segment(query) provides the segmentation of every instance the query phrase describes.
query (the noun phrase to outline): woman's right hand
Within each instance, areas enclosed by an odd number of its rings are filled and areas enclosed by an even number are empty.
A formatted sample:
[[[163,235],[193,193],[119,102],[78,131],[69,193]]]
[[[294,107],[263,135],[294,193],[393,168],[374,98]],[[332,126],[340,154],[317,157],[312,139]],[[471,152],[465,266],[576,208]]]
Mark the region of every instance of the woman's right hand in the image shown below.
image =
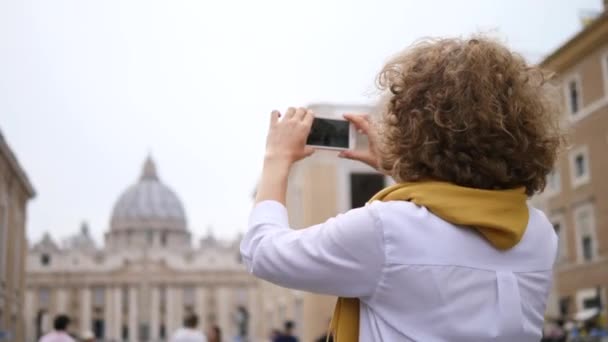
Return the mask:
[[[359,161],[364,163],[379,171],[379,161],[377,148],[378,144],[376,132],[373,129],[368,115],[344,114],[344,118],[353,124],[358,132],[367,136],[368,140],[368,148],[363,150],[346,150],[339,153],[339,157]]]

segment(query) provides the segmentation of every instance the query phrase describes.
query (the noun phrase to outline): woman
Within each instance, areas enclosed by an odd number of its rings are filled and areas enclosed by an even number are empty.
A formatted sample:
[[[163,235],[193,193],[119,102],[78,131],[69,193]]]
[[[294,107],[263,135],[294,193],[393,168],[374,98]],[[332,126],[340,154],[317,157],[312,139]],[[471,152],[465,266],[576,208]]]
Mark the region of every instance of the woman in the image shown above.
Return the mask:
[[[398,184],[381,191],[366,207],[354,209],[307,229],[293,230],[289,228],[285,201],[287,182],[291,165],[315,152],[304,144],[314,115],[307,109],[288,109],[281,119],[276,111],[271,114],[263,171],[249,223],[249,229],[241,244],[241,252],[248,268],[254,275],[281,286],[349,298],[339,300],[332,325],[336,342],[367,341],[438,341],[463,342],[482,341],[535,342],[541,339],[545,305],[550,287],[557,246],[557,235],[543,213],[527,205],[527,197],[542,190],[555,161],[561,137],[554,114],[558,113],[542,72],[497,42],[481,37],[470,39],[443,39],[421,42],[392,59],[379,74],[379,85],[387,92],[381,116],[374,126],[363,116],[345,115],[358,129],[370,137],[369,151],[344,151],[340,157],[360,160],[392,176]]]

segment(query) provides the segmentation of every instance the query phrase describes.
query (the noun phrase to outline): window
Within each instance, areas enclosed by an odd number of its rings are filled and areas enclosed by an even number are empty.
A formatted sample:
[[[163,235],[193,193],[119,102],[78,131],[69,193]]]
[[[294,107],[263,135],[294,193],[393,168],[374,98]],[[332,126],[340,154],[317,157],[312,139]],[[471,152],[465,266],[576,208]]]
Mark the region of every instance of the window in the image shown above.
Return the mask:
[[[563,316],[567,316],[569,312],[570,303],[571,301],[571,297],[563,297],[559,299],[559,311],[562,317]]]
[[[350,176],[351,202],[351,208],[356,208],[364,206],[370,198],[385,187],[385,180],[383,174],[373,173],[352,173]]]
[[[584,176],[586,172],[586,168],[584,156],[581,154],[575,156],[575,175],[576,177],[580,177]]]
[[[585,236],[582,238],[583,254],[583,259],[586,261],[590,261],[593,257],[592,249],[593,245],[592,244],[592,240],[590,236]]]
[[[49,304],[50,300],[50,292],[48,288],[41,288],[40,290],[39,288],[38,298],[39,296],[38,300],[40,307],[45,308],[47,308]]]
[[[576,295],[578,310],[582,311],[583,310],[594,308],[601,308],[602,304],[601,288],[586,288],[577,291]]]
[[[589,160],[589,154],[587,146],[582,146],[575,149],[570,152],[570,165],[571,181],[573,188],[589,182],[591,176]]]
[[[574,217],[577,235],[577,256],[579,262],[585,262],[592,261],[596,256],[596,249],[595,224],[594,211],[591,204],[588,204],[575,209]]]
[[[596,297],[592,297],[583,299],[583,306],[585,309],[594,308],[599,308],[601,304],[601,301],[599,297],[597,295]]]
[[[195,291],[193,287],[185,287],[183,290],[183,305],[186,306],[192,306],[195,302]]]
[[[579,78],[574,78],[568,82],[567,87],[567,92],[568,106],[571,115],[575,115],[579,112],[581,103],[581,99],[580,82]]]
[[[43,266],[47,266],[50,265],[51,261],[51,256],[45,253],[41,255],[41,263]]]
[[[564,218],[560,216],[553,219],[552,222],[555,231],[558,236],[558,252],[557,261],[564,261],[567,257],[567,232],[565,224]]]
[[[102,287],[95,287],[92,289],[93,295],[93,306],[96,307],[100,307],[104,306],[105,298],[104,288]]]
[[[548,194],[555,194],[560,192],[561,190],[561,179],[560,172],[557,170],[553,170],[552,172],[547,175],[547,181],[546,179],[547,187],[546,189]]]

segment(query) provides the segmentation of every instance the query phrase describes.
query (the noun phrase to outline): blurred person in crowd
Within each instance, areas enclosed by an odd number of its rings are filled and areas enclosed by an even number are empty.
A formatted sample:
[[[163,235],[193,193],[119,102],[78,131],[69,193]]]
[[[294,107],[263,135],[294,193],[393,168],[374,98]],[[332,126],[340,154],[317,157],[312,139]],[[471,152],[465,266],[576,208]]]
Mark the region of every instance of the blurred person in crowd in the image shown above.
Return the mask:
[[[273,342],[298,342],[298,338],[294,336],[295,323],[292,321],[286,321],[284,324],[284,330],[275,338]]]
[[[238,306],[235,315],[234,320],[237,326],[237,336],[236,341],[244,341],[248,333],[249,317],[249,313],[247,309],[243,306]]]
[[[333,337],[340,342],[367,341],[448,341],[452,342],[499,341],[538,342],[542,337],[543,316],[550,287],[557,248],[557,236],[551,224],[542,212],[528,205],[527,198],[544,189],[547,176],[553,168],[563,137],[558,124],[559,104],[549,75],[500,43],[482,35],[465,39],[428,39],[420,42],[391,59],[379,74],[378,82],[384,93],[378,116],[344,115],[357,129],[369,138],[369,149],[342,151],[340,157],[361,161],[392,177],[397,182],[370,198],[369,205],[351,210],[312,227],[296,230],[290,228],[286,203],[287,180],[294,163],[311,155],[314,151],[306,142],[315,114],[304,108],[290,108],[282,114],[277,111],[271,113],[262,172],[249,222],[249,228],[241,243],[241,253],[248,270],[256,276],[284,287],[339,296],[332,323]]]
[[[568,341],[572,339],[576,339],[582,336],[583,334],[584,329],[581,329],[582,325],[578,322],[573,322],[568,332]]]
[[[318,342],[333,342],[333,336],[330,334],[326,333],[322,335],[315,341]]]
[[[272,329],[270,333],[270,342],[274,342],[276,338],[277,338],[281,335],[281,331],[278,329]]]
[[[540,342],[565,342],[567,336],[566,332],[563,328],[564,324],[563,320],[559,320],[552,321],[554,320],[546,320],[546,322],[543,331],[543,336]]]
[[[95,342],[96,340],[96,338],[92,331],[86,331],[82,334],[81,339],[81,341],[84,342]]]
[[[193,314],[188,314],[185,318],[183,324],[184,326],[176,331],[174,333],[170,340],[172,342],[207,342],[205,335],[201,332],[197,330],[198,323],[198,319],[197,315]]]
[[[608,337],[608,332],[604,326],[603,328],[600,322],[600,318],[599,316],[595,318],[591,320],[590,320],[586,326],[587,336],[597,338],[603,338]]]
[[[217,325],[212,325],[208,330],[207,337],[208,335],[208,341],[211,342],[222,342],[222,335],[220,327]]]
[[[55,317],[53,324],[54,330],[40,338],[39,342],[76,342],[68,333],[68,327],[70,323],[70,320],[68,316],[63,314],[60,314]]]

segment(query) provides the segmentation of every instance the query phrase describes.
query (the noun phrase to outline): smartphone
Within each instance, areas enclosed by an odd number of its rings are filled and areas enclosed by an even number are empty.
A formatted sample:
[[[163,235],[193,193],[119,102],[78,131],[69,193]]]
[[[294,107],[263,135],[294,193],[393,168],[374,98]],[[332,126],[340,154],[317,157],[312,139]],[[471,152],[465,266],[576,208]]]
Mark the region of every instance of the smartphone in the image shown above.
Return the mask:
[[[314,147],[333,150],[342,150],[353,149],[355,145],[354,140],[355,134],[353,125],[348,121],[343,119],[331,118],[320,116],[315,116],[306,144]]]

